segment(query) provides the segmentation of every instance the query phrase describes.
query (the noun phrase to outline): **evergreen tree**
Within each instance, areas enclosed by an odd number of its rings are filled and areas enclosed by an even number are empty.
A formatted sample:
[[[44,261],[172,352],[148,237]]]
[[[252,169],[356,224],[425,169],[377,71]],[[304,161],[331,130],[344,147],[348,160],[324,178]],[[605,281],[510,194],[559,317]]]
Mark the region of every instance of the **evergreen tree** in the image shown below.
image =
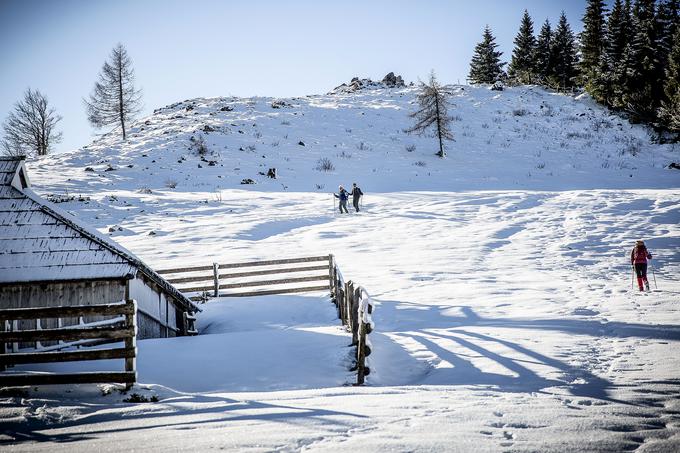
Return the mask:
[[[110,61],[105,62],[90,98],[84,101],[86,106],[89,121],[96,128],[119,123],[121,127],[123,140],[126,138],[126,126],[141,109],[141,92],[134,87],[134,73],[131,61],[123,44],[119,44],[111,51]]]
[[[661,72],[665,74],[674,43],[674,38],[680,22],[680,0],[666,0],[659,5],[657,17],[658,29],[658,57]]]
[[[431,72],[429,83],[420,82],[420,90],[416,99],[421,108],[409,116],[416,119],[416,124],[406,132],[422,135],[431,128],[434,128],[439,141],[439,150],[436,154],[442,158],[446,156],[444,144],[444,140],[454,140],[453,134],[450,129],[450,124],[452,119],[448,114],[448,110],[451,106],[449,99],[453,94],[453,90],[450,86],[442,85],[438,82],[433,71]]]
[[[551,43],[551,51],[552,69],[550,77],[550,85],[556,88],[565,90],[574,87],[578,73],[577,67],[578,59],[574,35],[568,22],[565,13],[562,12],[559,22]]]
[[[630,0],[625,0],[621,6],[620,0],[616,0],[607,24],[608,44],[606,55],[608,62],[608,71],[611,95],[609,105],[615,108],[624,108],[627,89],[627,79],[630,68],[632,64],[632,57],[631,47],[633,31],[631,5]]]
[[[605,46],[605,21],[604,17],[605,11],[605,2],[602,0],[588,0],[588,2],[583,19],[584,29],[580,36],[581,46],[581,58],[580,69],[583,80],[583,84],[587,89],[591,89],[600,70],[601,60]]]
[[[495,49],[499,46],[495,42],[495,38],[492,34],[491,30],[487,24],[483,33],[483,38],[481,42],[477,44],[470,64],[470,71],[467,79],[473,84],[486,83],[494,83],[505,74],[502,68],[505,64],[500,61],[501,52]]]
[[[552,54],[551,45],[553,36],[550,22],[547,18],[541,28],[537,41],[534,59],[535,65],[534,72],[540,84],[547,85],[552,72]]]
[[[673,46],[666,71],[666,82],[664,88],[665,96],[666,100],[663,101],[659,114],[661,125],[668,129],[680,134],[680,26],[673,37]]]
[[[654,120],[661,100],[663,87],[663,75],[658,57],[657,38],[658,25],[655,10],[655,0],[637,0],[633,9],[632,20],[633,35],[627,50],[627,59],[629,66],[626,73],[623,100],[625,109],[632,113],[636,119],[650,122]]]
[[[623,83],[623,76],[626,72],[624,54],[630,38],[629,13],[621,0],[615,0],[606,23],[604,45],[600,58],[596,74],[590,78],[586,88],[595,100],[610,107],[614,107],[621,103],[616,101],[622,97],[620,87]]]
[[[525,10],[521,23],[519,31],[514,41],[515,46],[513,52],[511,61],[508,70],[508,76],[523,84],[532,83],[534,79],[534,73],[536,66],[535,60],[536,54],[536,39],[534,36],[533,22],[527,10]]]

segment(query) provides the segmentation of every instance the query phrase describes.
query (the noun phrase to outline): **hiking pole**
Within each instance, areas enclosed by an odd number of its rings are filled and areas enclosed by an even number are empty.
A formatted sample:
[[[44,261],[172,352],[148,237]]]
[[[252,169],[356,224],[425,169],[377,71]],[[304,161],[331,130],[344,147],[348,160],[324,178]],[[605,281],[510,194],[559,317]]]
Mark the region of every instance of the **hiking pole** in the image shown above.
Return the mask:
[[[635,271],[634,266],[631,266],[632,274],[631,285],[631,289],[634,289]]]
[[[658,288],[655,276],[653,264],[650,258],[650,267],[652,272],[653,278],[655,285],[655,289],[659,289]]]

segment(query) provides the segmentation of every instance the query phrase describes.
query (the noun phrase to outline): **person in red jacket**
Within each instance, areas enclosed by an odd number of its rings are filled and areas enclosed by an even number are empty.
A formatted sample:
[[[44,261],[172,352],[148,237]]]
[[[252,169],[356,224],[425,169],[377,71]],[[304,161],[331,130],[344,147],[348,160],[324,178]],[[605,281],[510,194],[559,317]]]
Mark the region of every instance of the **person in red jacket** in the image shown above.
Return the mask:
[[[631,253],[631,264],[634,268],[637,279],[639,290],[642,291],[646,288],[648,292],[650,288],[647,278],[647,260],[652,258],[652,256],[647,249],[643,241],[642,240],[638,240]]]

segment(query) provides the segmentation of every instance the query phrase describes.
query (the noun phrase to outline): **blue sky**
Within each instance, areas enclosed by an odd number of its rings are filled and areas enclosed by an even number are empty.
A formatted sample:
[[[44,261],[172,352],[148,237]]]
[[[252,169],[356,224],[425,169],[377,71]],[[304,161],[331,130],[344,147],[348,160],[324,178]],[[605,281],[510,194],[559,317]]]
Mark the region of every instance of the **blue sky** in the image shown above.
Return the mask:
[[[82,101],[90,92],[103,63],[116,43],[123,42],[133,60],[137,83],[144,93],[144,114],[175,101],[196,97],[261,95],[282,97],[324,93],[354,76],[380,78],[390,71],[400,74],[408,81],[425,78],[433,68],[442,82],[464,83],[471,54],[486,24],[491,26],[508,60],[523,10],[528,9],[534,20],[536,31],[547,17],[555,24],[561,11],[565,11],[574,31],[580,31],[585,0],[383,1],[313,1],[123,0],[0,0],[0,119],[3,120],[27,87],[37,88],[47,95],[51,104],[64,118],[60,125],[65,137],[56,152],[80,147],[90,142],[96,132],[87,123]]]

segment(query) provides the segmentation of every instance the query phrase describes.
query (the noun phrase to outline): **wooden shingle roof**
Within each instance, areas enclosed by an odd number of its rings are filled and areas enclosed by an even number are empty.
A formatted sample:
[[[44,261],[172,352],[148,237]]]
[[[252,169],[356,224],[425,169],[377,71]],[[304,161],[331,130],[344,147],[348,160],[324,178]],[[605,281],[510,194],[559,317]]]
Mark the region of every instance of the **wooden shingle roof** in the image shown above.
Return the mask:
[[[95,230],[81,224],[70,215],[42,199],[30,189],[22,158],[0,158],[0,284],[31,282],[49,282],[70,280],[131,279],[141,272],[190,311],[198,311],[197,307],[175,288],[133,254]]]

